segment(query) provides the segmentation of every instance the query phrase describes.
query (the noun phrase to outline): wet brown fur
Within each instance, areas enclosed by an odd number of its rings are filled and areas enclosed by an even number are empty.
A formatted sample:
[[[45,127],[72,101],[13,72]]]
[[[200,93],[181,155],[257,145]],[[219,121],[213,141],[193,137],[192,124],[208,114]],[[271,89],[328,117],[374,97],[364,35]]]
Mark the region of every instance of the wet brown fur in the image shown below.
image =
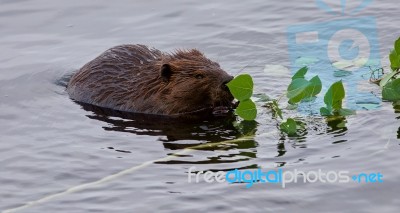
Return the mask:
[[[187,50],[178,50],[170,54],[141,45],[120,45],[110,49],[82,67],[71,79],[68,85],[67,90],[70,97],[76,101],[121,111],[168,115],[174,115],[194,112],[221,106],[230,106],[233,98],[225,84],[233,78],[220,68],[219,64],[208,59],[199,51],[195,49]]]

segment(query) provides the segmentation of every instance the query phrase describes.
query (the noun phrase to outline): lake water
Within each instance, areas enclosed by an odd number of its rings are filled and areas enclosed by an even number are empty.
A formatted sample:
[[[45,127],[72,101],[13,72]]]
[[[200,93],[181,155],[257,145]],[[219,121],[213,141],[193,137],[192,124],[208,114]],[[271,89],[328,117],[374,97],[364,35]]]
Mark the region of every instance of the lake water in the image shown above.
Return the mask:
[[[298,137],[290,138],[279,132],[269,110],[258,104],[259,113],[256,122],[237,122],[235,118],[208,120],[192,124],[121,118],[91,111],[71,101],[65,91],[65,78],[105,50],[119,44],[136,43],[149,45],[164,51],[172,51],[177,48],[197,48],[216,61],[230,74],[249,73],[254,77],[256,91],[276,98],[285,91],[290,81],[290,69],[288,27],[300,24],[327,22],[343,18],[354,19],[364,16],[375,17],[376,26],[369,27],[377,32],[381,63],[386,68],[388,64],[387,55],[395,39],[400,35],[398,10],[393,1],[375,1],[355,14],[349,14],[362,0],[347,3],[344,14],[332,14],[317,6],[316,1],[232,1],[226,2],[204,1],[100,1],[0,0],[0,195],[0,210],[7,212],[243,212],[398,212],[400,208],[398,192],[400,188],[399,151],[400,124],[398,111],[388,102],[378,103],[374,110],[359,110],[355,116],[350,116],[343,120],[328,120],[317,115],[285,110],[285,114],[300,116],[307,124],[307,130]],[[384,175],[382,183],[292,183],[283,188],[279,184],[255,183],[250,189],[243,183],[188,183],[188,169],[193,166],[199,171],[225,171],[233,169],[273,170],[334,171],[347,170],[350,174],[379,172]],[[366,81],[360,87],[380,98],[379,87]],[[341,11],[340,5],[332,5],[335,11]]]

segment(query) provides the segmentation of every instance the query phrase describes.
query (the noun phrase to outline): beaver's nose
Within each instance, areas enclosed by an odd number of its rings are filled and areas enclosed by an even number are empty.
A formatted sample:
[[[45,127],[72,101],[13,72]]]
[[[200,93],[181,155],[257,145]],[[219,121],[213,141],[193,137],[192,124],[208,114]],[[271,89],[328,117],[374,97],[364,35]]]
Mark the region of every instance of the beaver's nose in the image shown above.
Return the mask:
[[[230,82],[233,78],[233,76],[229,76],[222,84],[222,88],[227,91],[229,91],[229,89],[226,84]]]

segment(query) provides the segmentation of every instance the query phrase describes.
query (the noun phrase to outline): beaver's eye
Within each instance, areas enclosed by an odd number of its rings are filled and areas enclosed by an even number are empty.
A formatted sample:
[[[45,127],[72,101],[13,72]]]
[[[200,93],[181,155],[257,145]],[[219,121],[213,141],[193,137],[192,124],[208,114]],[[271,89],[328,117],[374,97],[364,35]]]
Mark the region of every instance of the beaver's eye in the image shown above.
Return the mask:
[[[203,79],[204,77],[204,75],[200,74],[195,75],[195,78],[198,79]]]

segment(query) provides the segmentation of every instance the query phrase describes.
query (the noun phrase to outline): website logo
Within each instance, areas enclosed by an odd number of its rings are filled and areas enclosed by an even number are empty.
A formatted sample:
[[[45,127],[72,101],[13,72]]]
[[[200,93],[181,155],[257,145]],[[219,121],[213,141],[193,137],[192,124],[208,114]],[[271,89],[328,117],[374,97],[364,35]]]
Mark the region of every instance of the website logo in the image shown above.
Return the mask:
[[[322,10],[332,15],[332,20],[320,22],[298,24],[288,27],[287,32],[289,55],[291,63],[291,69],[293,73],[303,66],[309,66],[309,76],[319,75],[325,90],[334,82],[342,79],[343,83],[346,88],[346,107],[356,110],[375,108],[379,107],[380,103],[380,99],[368,91],[360,89],[362,83],[367,82],[369,78],[370,68],[376,68],[380,67],[380,61],[379,46],[376,23],[375,17],[369,16],[345,18],[348,15],[353,15],[365,8],[372,3],[372,0],[363,0],[356,8],[346,11],[348,1],[344,0],[333,2],[340,2],[339,10],[322,0],[316,0],[316,5]]]
[[[256,183],[262,183],[279,184],[282,188],[286,188],[288,184],[297,183],[316,183],[316,182],[329,184],[330,183],[383,183],[383,176],[380,172],[372,173],[358,173],[351,176],[349,171],[323,171],[321,168],[316,171],[303,171],[295,169],[292,171],[283,171],[282,169],[263,171],[261,169],[253,170],[240,170],[236,169],[225,172],[221,171],[216,172],[210,171],[195,171],[197,167],[191,166],[188,171],[188,183],[196,183],[203,182],[211,183],[215,182],[220,183],[245,183],[247,188],[251,187]]]

